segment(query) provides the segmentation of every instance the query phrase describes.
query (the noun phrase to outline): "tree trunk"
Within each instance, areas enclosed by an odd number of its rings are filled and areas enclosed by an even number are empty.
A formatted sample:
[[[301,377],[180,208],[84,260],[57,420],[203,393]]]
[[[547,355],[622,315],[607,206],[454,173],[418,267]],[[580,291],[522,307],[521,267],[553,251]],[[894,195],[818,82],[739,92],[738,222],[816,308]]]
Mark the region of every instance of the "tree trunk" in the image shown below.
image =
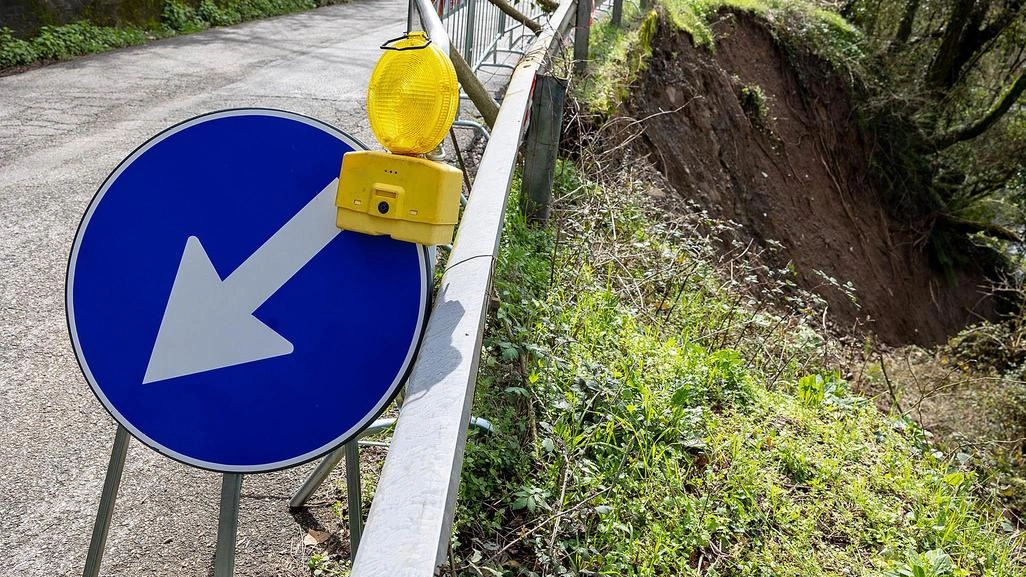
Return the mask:
[[[987,22],[992,6],[991,0],[958,0],[943,34],[942,42],[928,71],[925,80],[927,87],[934,92],[942,92],[955,86],[963,75],[966,67],[988,43],[995,39],[1009,27],[1022,12],[1026,4],[1026,0],[1007,0],[1001,3],[999,11]]]
[[[958,79],[956,68],[966,30],[974,11],[976,0],[957,0],[944,31],[941,44],[926,74],[925,81],[926,87],[933,93],[942,92],[952,87]]]
[[[991,7],[991,0],[978,0],[970,16],[957,50],[950,72],[950,86],[954,86],[964,74],[966,66],[975,58],[980,50],[992,39],[994,34],[1004,30],[1008,23],[1002,25],[998,23],[1006,17],[1007,13],[1000,13],[991,26],[984,26]]]
[[[913,30],[914,21],[920,5],[921,0],[907,0],[903,15],[894,38],[889,47],[888,51],[893,54],[902,50],[907,43]]]

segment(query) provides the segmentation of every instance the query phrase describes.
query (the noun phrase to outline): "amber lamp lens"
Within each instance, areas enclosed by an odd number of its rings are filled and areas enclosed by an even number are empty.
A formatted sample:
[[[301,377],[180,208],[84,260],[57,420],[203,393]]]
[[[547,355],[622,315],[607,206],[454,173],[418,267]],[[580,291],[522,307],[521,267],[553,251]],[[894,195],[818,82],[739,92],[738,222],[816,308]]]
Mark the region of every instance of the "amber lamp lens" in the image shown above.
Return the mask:
[[[368,114],[372,131],[385,149],[397,154],[421,154],[429,152],[440,144],[455,119],[459,102],[458,85],[454,68],[448,56],[435,44],[431,44],[423,32],[411,32],[406,36],[389,44],[372,73],[367,94]]]

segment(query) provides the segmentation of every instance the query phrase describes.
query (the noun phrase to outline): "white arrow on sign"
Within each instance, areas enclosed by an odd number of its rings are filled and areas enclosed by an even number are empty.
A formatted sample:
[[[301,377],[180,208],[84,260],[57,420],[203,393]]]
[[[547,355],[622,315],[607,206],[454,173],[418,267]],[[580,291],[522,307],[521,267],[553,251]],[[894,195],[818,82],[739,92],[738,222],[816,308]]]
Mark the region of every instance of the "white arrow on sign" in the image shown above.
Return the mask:
[[[341,232],[335,225],[335,200],[338,178],[331,182],[224,280],[220,278],[198,238],[188,237],[143,380],[144,384],[289,354],[294,350],[293,344],[252,315],[254,311],[276,292]]]

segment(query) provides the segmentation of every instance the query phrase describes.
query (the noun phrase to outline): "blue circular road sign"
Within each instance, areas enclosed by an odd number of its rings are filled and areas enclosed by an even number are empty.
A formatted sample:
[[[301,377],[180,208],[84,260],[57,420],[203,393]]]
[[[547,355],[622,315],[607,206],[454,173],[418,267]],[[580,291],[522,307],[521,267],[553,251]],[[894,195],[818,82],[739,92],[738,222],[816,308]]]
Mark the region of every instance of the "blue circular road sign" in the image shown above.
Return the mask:
[[[138,439],[159,452],[191,465],[223,472],[261,472],[292,466],[329,452],[351,438],[381,412],[396,393],[413,360],[427,312],[430,278],[428,252],[424,246],[336,229],[335,195],[342,155],[364,147],[348,135],[311,118],[276,110],[238,109],[204,115],[179,124],[154,137],[123,161],[102,185],[87,210],[75,238],[67,272],[66,303],[70,334],[83,374],[106,409]]]

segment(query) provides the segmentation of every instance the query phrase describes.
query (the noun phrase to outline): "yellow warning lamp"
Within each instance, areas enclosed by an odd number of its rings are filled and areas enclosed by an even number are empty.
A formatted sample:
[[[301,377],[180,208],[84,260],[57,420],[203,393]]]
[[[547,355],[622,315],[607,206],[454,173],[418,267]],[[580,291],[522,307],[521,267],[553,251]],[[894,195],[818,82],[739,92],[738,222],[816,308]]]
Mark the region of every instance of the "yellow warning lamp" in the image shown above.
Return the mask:
[[[415,31],[381,46],[385,51],[372,73],[367,96],[367,107],[371,128],[377,138],[388,151],[357,151],[344,154],[336,199],[338,228],[428,245],[444,244],[450,241],[458,217],[462,172],[456,168],[420,157],[440,144],[454,121],[459,102],[458,85],[454,68],[447,55],[429,40],[424,32]]]

